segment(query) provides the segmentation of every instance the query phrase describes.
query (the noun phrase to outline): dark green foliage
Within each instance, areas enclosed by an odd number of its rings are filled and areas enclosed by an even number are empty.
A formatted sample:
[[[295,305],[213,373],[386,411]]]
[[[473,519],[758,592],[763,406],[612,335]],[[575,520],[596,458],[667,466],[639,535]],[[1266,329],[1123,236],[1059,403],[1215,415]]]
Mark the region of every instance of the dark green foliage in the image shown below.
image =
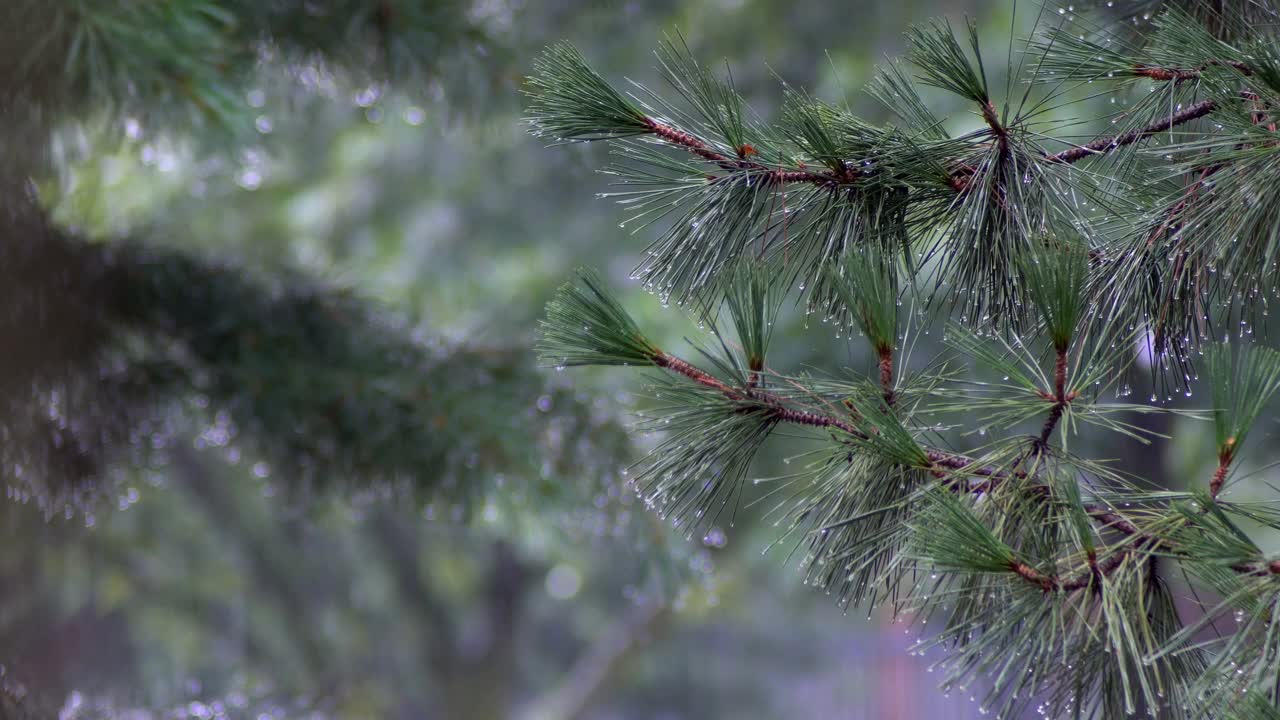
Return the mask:
[[[901,62],[892,62],[880,68],[865,90],[887,109],[897,115],[905,125],[910,136],[917,136],[924,141],[945,141],[948,137],[941,120],[932,112],[920,96],[906,69]],[[945,168],[938,168],[939,174],[945,174]]]
[[[1264,694],[1254,691],[1247,691],[1243,699],[1235,703],[1229,715],[1223,716],[1233,720],[1275,720],[1280,717],[1280,711]]]
[[[781,130],[802,153],[801,157],[813,159],[836,174],[849,172],[848,158],[861,156],[874,156],[878,144],[884,140],[883,132],[847,111],[811,97],[802,90],[787,86],[785,103],[782,108]]]
[[[963,191],[922,200],[922,214],[939,227],[940,238],[930,251],[939,258],[938,281],[951,284],[954,289],[939,293],[960,310],[963,318],[970,324],[992,323],[1004,327],[1024,317],[1028,308],[1025,283],[1020,271],[1042,247],[1048,233],[1079,233],[1080,229],[1067,229],[1084,223],[1077,208],[1064,193],[1061,169],[1043,163],[1036,148],[1018,138],[972,145],[959,163],[969,170]]]
[[[214,262],[164,248],[133,243],[91,245],[48,226],[38,208],[19,202],[14,215],[24,219],[23,236],[4,243],[7,302],[3,331],[15,343],[4,364],[2,465],[11,496],[35,502],[48,513],[92,508],[101,494],[110,490],[121,463],[138,463],[194,436],[207,446],[233,445],[250,457],[260,458],[281,484],[297,489],[354,484],[412,490],[427,498],[447,489],[461,502],[481,494],[485,486],[467,479],[490,476],[498,466],[536,476],[519,429],[538,408],[562,420],[565,467],[582,461],[573,455],[600,426],[564,391],[540,376],[524,351],[426,342],[389,310],[345,290],[284,272],[268,281],[234,265]],[[479,396],[501,397],[500,410]]]
[[[1186,689],[1203,669],[1193,656],[1166,663],[1145,663],[1145,658],[1167,641],[1179,624],[1172,597],[1160,580],[1149,575],[1144,563],[1125,560],[1111,575],[1089,590],[1066,593],[1048,593],[1001,575],[965,586],[962,604],[979,591],[986,597],[973,601],[961,623],[953,615],[951,627],[931,643],[948,651],[938,667],[948,672],[943,687],[958,688],[991,677],[993,685],[980,702],[983,708],[1000,715],[1018,714],[1033,707],[1049,716],[1114,717],[1133,713],[1140,705],[1188,708],[1196,701]],[[988,652],[998,646],[1002,652]]]
[[[733,87],[731,75],[722,81],[709,70],[700,65],[690,51],[684,38],[678,35],[660,46],[657,55],[663,77],[692,110],[694,122],[710,130],[720,148],[732,155],[738,155],[751,139],[760,142],[755,128],[751,128],[745,114],[745,102]],[[764,154],[769,148],[753,146],[753,154]]]
[[[1159,652],[1163,656],[1180,657],[1201,647],[1200,634],[1211,627],[1216,637],[1207,645],[1215,650],[1193,688],[1208,706],[1231,706],[1240,695],[1272,686],[1276,679],[1276,655],[1280,651],[1273,627],[1278,617],[1276,599],[1279,588],[1261,552],[1241,527],[1239,521],[1247,519],[1274,529],[1277,519],[1272,508],[1252,505],[1227,505],[1201,493],[1193,504],[1179,506],[1183,520],[1174,536],[1192,560],[1185,565],[1205,586],[1211,588],[1219,598],[1201,618],[1182,627]]]
[[[854,191],[816,197],[818,203],[803,208],[810,216],[791,230],[783,252],[784,272],[796,278],[800,288],[806,292],[808,309],[824,318],[850,328],[860,322],[856,317],[859,310],[849,305],[833,280],[848,256],[861,252],[882,262],[885,280],[896,283],[894,259],[897,254],[907,255],[910,250],[901,224],[908,213],[907,194],[900,188],[887,188],[882,190]]]
[[[874,606],[883,601],[904,602],[914,582],[911,564],[902,552],[911,535],[907,522],[919,511],[921,487],[928,482],[926,473],[881,462],[865,454],[850,458],[846,451],[822,459],[819,473],[802,472],[787,481],[777,511],[785,513],[790,522],[781,542],[795,537],[805,550],[804,567],[806,582],[836,595],[843,606]]]
[[[882,461],[909,469],[929,467],[931,463],[917,440],[903,424],[897,413],[885,405],[884,400],[878,396],[869,397],[854,395],[846,400],[854,415],[853,423],[861,433],[848,441],[866,453]]]
[[[705,302],[716,299],[719,275],[745,257],[771,257],[781,252],[782,228],[775,225],[775,216],[781,207],[782,200],[775,187],[751,173],[737,173],[709,182],[702,175],[667,188],[664,178],[655,178],[651,184],[660,187],[634,191],[625,198],[638,230],[671,214],[670,228],[647,249],[645,258],[633,274],[665,300],[682,304],[692,301]],[[794,209],[802,208],[807,201],[802,196],[787,200]]]
[[[355,69],[369,79],[394,76],[407,80],[436,77],[453,45],[464,43],[493,47],[487,27],[470,16],[468,4],[454,0],[426,3],[409,0],[321,0],[317,2],[258,2],[254,0],[175,0],[158,4],[91,0],[13,0],[0,11],[0,42],[6,63],[18,72],[6,72],[0,82],[0,98],[22,98],[36,113],[54,111],[82,112],[91,108],[153,116],[226,122],[243,114],[239,93],[266,53],[287,60],[329,60],[335,69]]]

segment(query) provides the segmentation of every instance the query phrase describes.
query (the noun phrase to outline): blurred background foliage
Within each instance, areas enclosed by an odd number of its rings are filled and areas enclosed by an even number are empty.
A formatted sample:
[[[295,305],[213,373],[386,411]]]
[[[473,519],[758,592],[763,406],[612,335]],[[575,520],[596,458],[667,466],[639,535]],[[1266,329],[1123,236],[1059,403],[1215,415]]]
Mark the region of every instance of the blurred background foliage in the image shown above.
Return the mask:
[[[571,39],[608,78],[655,79],[651,52],[666,32],[681,31],[696,58],[729,63],[737,87],[766,117],[782,97],[778,79],[883,120],[860,88],[883,57],[900,53],[907,24],[939,14],[976,16],[991,48],[1026,33],[1040,8],[997,0],[822,3],[740,0],[696,2],[408,1],[106,3],[20,0],[0,13],[6,59],[2,182],[14,223],[4,234],[8,345],[31,349],[30,372],[11,358],[5,374],[24,381],[58,365],[57,381],[7,384],[3,477],[11,500],[0,508],[0,711],[39,717],[379,717],[397,718],[972,717],[977,707],[932,690],[927,659],[906,653],[918,631],[855,617],[800,586],[785,543],[760,554],[776,535],[761,492],[750,493],[735,522],[690,539],[644,512],[624,488],[626,463],[655,438],[626,436],[619,407],[639,408],[616,372],[564,374],[535,368],[529,348],[543,304],[576,265],[598,265],[663,346],[700,331],[626,279],[654,230],[620,230],[618,208],[593,196],[609,189],[599,147],[546,151],[525,132],[520,88],[533,56],[550,41]],[[787,312],[775,335],[775,364],[864,371],[874,363],[856,343],[806,328],[803,312]],[[1209,439],[1170,458],[1138,445],[1098,449],[1132,466],[1160,464],[1173,484],[1204,473]],[[759,466],[758,476],[785,474],[791,450],[783,439]],[[76,464],[52,462],[84,426],[95,427]],[[980,121],[945,100],[936,108],[958,127]],[[917,338],[920,363],[940,350],[940,338]],[[47,411],[51,435],[18,431]]]

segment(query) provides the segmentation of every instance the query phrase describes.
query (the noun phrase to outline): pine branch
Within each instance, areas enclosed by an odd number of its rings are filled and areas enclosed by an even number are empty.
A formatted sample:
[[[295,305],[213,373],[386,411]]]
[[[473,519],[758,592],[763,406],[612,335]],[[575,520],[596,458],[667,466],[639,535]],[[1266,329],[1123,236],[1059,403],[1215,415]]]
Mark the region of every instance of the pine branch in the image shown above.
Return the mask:
[[[654,364],[721,393],[729,400],[767,408],[778,421],[810,427],[839,429],[853,438],[866,440],[869,436],[852,422],[823,412],[789,407],[788,400],[767,391],[731,387],[705,371],[677,357],[662,352]],[[1015,480],[1026,481],[1031,477],[1024,471],[1001,469],[982,465],[975,459],[959,454],[934,448],[923,448],[929,467],[948,487],[974,493],[990,493],[1001,483]],[[1130,521],[1115,511],[1100,505],[1086,505],[1088,512],[1105,526],[1122,531],[1127,535],[1141,535],[1141,530]],[[1047,485],[1033,483],[1023,486],[1028,495],[1047,499],[1052,495]],[[986,478],[982,483],[971,485],[962,481],[963,476]]]
[[[1117,550],[1099,562],[1090,557],[1090,569],[1074,577],[1062,578],[1052,575],[1044,575],[1032,567],[1020,561],[1014,561],[1009,569],[1020,578],[1046,592],[1059,592],[1068,593],[1097,586],[1101,578],[1109,576],[1116,571],[1130,555],[1124,550]]]
[[[806,183],[826,187],[831,187],[852,182],[852,177],[830,171],[814,172],[800,168],[789,169],[772,167],[763,163],[747,159],[757,153],[751,145],[743,145],[736,160],[709,148],[708,143],[681,129],[649,117],[643,117],[642,122],[654,136],[674,146],[685,150],[715,165],[720,169],[730,172],[747,172],[760,177],[765,182],[772,185],[792,183]]]
[[[628,314],[603,288],[602,280],[593,270],[579,269],[579,282],[562,285],[554,300],[547,306],[542,338],[537,348],[541,361],[552,366],[654,364],[658,350],[640,331]]]
[[[1117,550],[1100,562],[1090,559],[1090,568],[1085,572],[1072,578],[1063,578],[1042,572],[1018,557],[1014,551],[994,536],[986,526],[966,508],[954,494],[934,491],[930,498],[934,508],[943,517],[935,517],[927,511],[917,531],[920,535],[925,558],[931,562],[965,572],[977,570],[992,573],[1010,573],[1045,592],[1072,592],[1092,586],[1100,579],[1116,571],[1128,556],[1127,550]]]
[[[727,399],[741,404],[745,407],[760,407],[779,421],[810,427],[838,429],[853,438],[865,441],[869,439],[869,434],[858,427],[855,422],[813,409],[794,407],[791,400],[771,392],[755,388],[733,387],[705,371],[678,357],[660,351],[654,358],[655,365],[710,389],[718,391]],[[992,468],[979,466],[972,458],[942,450],[925,448],[924,453],[929,465],[934,466],[939,473],[945,470],[963,470],[976,476],[1005,479],[1014,475]]]
[[[1219,463],[1206,494],[1184,495],[1147,491],[1129,474],[1067,452],[1080,422],[1147,443],[1161,436],[1122,416],[1153,407],[1098,401],[1148,331],[1175,345],[1175,362],[1189,363],[1194,324],[1273,289],[1280,237],[1274,230],[1274,81],[1265,48],[1236,50],[1172,13],[1162,20],[1159,44],[1135,49],[1061,36],[1062,51],[1046,46],[1032,83],[1113,76],[1156,84],[1113,131],[1050,153],[1043,144],[1069,123],[1044,119],[1071,90],[1060,88],[1003,108],[992,99],[972,24],[967,49],[944,23],[912,31],[919,80],[971,101],[985,126],[954,139],[946,134],[896,66],[880,72],[870,92],[903,119],[904,127],[877,128],[791,88],[775,127],[747,129],[740,98],[689,60],[668,73],[694,113],[645,109],[645,138],[621,138],[623,156],[655,171],[617,169],[624,182],[646,186],[626,196],[648,220],[687,200],[693,206],[651,250],[638,275],[650,288],[707,306],[705,289],[727,283],[742,351],[713,355],[711,372],[657,349],[642,362],[667,371],[689,390],[666,410],[685,418],[672,452],[689,453],[695,473],[660,458],[662,492],[678,499],[676,512],[696,514],[732,499],[717,467],[740,479],[749,441],[782,422],[822,430],[831,441],[807,471],[779,478],[779,510],[804,537],[806,576],[852,603],[893,598],[895,609],[950,615],[942,635],[959,679],[988,673],[1009,717],[1024,698],[1046,697],[1053,714],[1120,713],[1185,701],[1206,664],[1198,650],[1170,650],[1190,638],[1156,564],[1174,562],[1263,608],[1280,596],[1272,582],[1280,567],[1223,516],[1234,513],[1280,529],[1280,515],[1218,500],[1247,427],[1278,386],[1268,355],[1245,370],[1214,371]],[[862,331],[875,358],[874,377],[848,382],[769,374],[766,390],[760,339],[759,284],[735,263],[746,256],[777,263],[822,319]],[[928,305],[963,315],[973,330],[955,347],[1004,375],[1004,383],[960,380],[947,368],[911,377],[897,347],[898,277],[909,292],[926,271],[938,282]],[[953,427],[984,435],[994,426],[1009,432],[974,449],[955,453],[925,439]],[[1136,149],[1166,133],[1172,138],[1163,160]],[[1271,669],[1274,657],[1247,643],[1228,646]],[[1079,665],[1057,677],[1042,667],[1065,656]],[[931,411],[965,414],[958,426],[932,423]],[[1103,171],[1070,169],[1077,162],[1110,155]],[[1165,184],[1144,191],[1139,173],[1156,173]],[[916,575],[931,565],[947,573],[934,583]],[[669,158],[662,144],[691,154],[694,162]],[[1037,423],[1027,436],[1012,434],[1025,423]],[[727,451],[710,442],[718,433],[727,439]]]
[[[805,183],[833,189],[845,185],[857,184],[862,176],[856,173],[828,171],[815,172],[799,168],[786,169],[773,167],[743,158],[732,159],[709,148],[706,142],[675,126],[646,117],[641,121],[654,136],[676,147],[686,150],[728,172],[749,172],[757,175],[770,184]],[[1218,108],[1217,100],[1208,99],[1197,103],[1166,118],[1118,135],[1101,135],[1087,143],[1055,153],[1046,153],[1042,159],[1047,163],[1071,164],[1090,157],[1100,156],[1208,115]],[[942,180],[945,184],[958,192],[966,190],[973,170],[960,165]],[[988,101],[983,107],[984,117],[990,116],[989,122],[995,122],[1001,136],[1008,134],[1000,125],[993,106]],[[859,164],[855,158],[842,160],[847,167]]]
[[[675,356],[659,351],[653,358],[654,365],[685,377],[699,384],[721,392],[729,399],[736,400],[742,397],[738,391],[712,375]]]
[[[733,388],[683,360],[664,354],[658,365],[707,387],[717,390],[731,400],[766,406],[777,420],[810,427],[839,429],[856,439],[869,440],[868,434],[850,422],[824,413],[788,407],[784,399],[767,392]],[[1016,480],[1023,481],[1022,488],[1029,497],[1051,500],[1053,494],[1047,484],[1025,483],[1032,478],[1025,471],[1000,469],[981,465],[971,457],[932,448],[923,448],[931,470],[950,489],[971,493],[990,494],[1000,483]],[[1108,507],[1096,504],[1084,504],[1087,514],[1106,528],[1116,530],[1134,539],[1137,546],[1145,546],[1152,550],[1161,547],[1170,552],[1177,552],[1168,541],[1160,541],[1146,534],[1130,520]],[[1035,584],[1069,592],[1089,587],[1095,577],[1091,574],[1065,579],[1036,576],[1016,570],[1017,574]],[[1241,564],[1233,568],[1243,574],[1271,573],[1280,575],[1280,559],[1262,564]],[[1065,394],[1066,376],[1065,356],[1059,356],[1054,384],[1064,404],[1072,400]],[[1124,550],[1116,550],[1097,566],[1103,576],[1113,572],[1127,555]],[[964,475],[986,478],[982,483],[970,484],[960,481]],[[1054,408],[1060,418],[1062,405],[1055,403]],[[946,471],[959,472],[959,478]]]
[[[681,148],[727,172],[751,172],[770,184],[805,183],[831,188],[858,182],[860,174],[848,172],[860,162],[855,158],[834,158],[836,168],[816,173],[801,167],[781,168],[750,159],[758,151],[746,142],[736,147],[737,158],[718,152],[694,133],[644,113],[624,99],[587,67],[581,55],[569,45],[558,45],[548,52],[536,67],[541,73],[531,78],[536,104],[531,120],[543,133],[566,139],[605,139],[647,133],[675,147]],[[985,78],[979,78],[969,67],[948,26],[935,26],[912,36],[924,63],[941,63],[941,68],[931,77],[933,82],[979,103],[982,117],[1000,142],[1005,142],[1009,135],[985,89]],[[1046,162],[1069,164],[1125,146],[1212,113],[1218,103],[1206,100],[1146,126],[1113,136],[1105,134],[1085,144],[1056,153],[1046,153]],[[1132,71],[1138,76],[1174,83],[1199,77],[1202,71],[1152,66],[1135,66]],[[611,108],[593,123],[555,120],[576,103],[592,108]],[[956,190],[963,190],[971,171],[961,167],[944,180]],[[1242,61],[1225,60],[1212,63],[1233,68],[1247,76],[1253,73]],[[565,88],[586,87],[596,94],[584,100],[579,94],[565,94]],[[599,131],[600,126],[614,125],[614,129]]]
[[[647,501],[678,526],[711,523],[735,500],[742,473],[763,435],[777,422],[844,431],[844,442],[861,451],[849,457],[870,458],[895,469],[892,477],[933,476],[929,505],[949,508],[944,517],[900,509],[911,522],[909,536],[922,545],[920,559],[962,573],[1006,574],[1055,602],[1092,603],[1108,614],[1108,632],[1125,633],[1126,587],[1137,568],[1149,568],[1157,553],[1192,563],[1203,556],[1159,528],[1162,521],[1143,527],[1106,505],[1068,500],[1066,506],[1125,538],[1098,549],[1090,539],[1085,559],[1072,562],[1080,570],[1060,573],[1060,560],[1030,562],[1022,557],[1029,549],[1015,550],[960,505],[962,498],[985,496],[1016,518],[1018,512],[1060,513],[1064,500],[1034,471],[985,465],[962,455],[920,446],[883,404],[850,397],[851,417],[847,419],[807,406],[797,408],[797,398],[722,379],[664,351],[655,351],[651,362],[725,402],[708,405],[705,399],[675,400],[677,428],[668,448],[660,448],[637,480]],[[870,582],[884,582],[896,589],[907,566],[896,547],[907,538],[880,525],[853,531],[872,517],[889,518],[893,508],[919,500],[898,499],[893,506],[860,510],[852,519],[823,525],[824,540],[815,545],[825,552],[853,553],[866,559],[846,583],[850,599],[866,597]],[[1280,560],[1260,561],[1231,561],[1229,571],[1245,579],[1280,574]],[[1064,350],[1057,354],[1051,398],[1057,403],[1071,401]],[[1138,658],[1161,647],[1158,641],[1146,635],[1142,646],[1126,650]],[[795,522],[805,522],[812,511],[826,517],[835,510],[807,505]],[[1008,498],[1019,498],[1027,510],[1007,507]],[[911,489],[916,484],[893,480],[893,485]],[[1145,684],[1149,679],[1141,672],[1136,679]],[[674,388],[668,387],[662,395],[672,396]]]
[[[757,175],[770,184],[806,183],[832,189],[858,183],[862,176],[857,173],[828,171],[815,172],[799,168],[786,169],[772,167],[759,162],[730,158],[710,149],[706,142],[677,127],[646,117],[642,121],[652,134],[672,145],[686,150],[728,172],[749,172]],[[1218,101],[1207,99],[1145,126],[1116,135],[1101,135],[1086,143],[1055,153],[1044,153],[1043,161],[1055,164],[1072,164],[1087,158],[1100,156],[1209,115],[1219,107]],[[962,165],[943,178],[943,183],[959,193],[967,190],[973,170]],[[983,101],[983,116],[999,137],[1007,137],[1007,132],[1000,123],[994,107],[989,101]],[[857,166],[858,160],[850,158],[843,160],[846,166]]]
[[[754,388],[740,388],[731,386],[686,361],[660,351],[654,358],[654,364],[701,385],[722,393],[728,400],[765,408],[767,412],[780,421],[816,428],[834,428],[853,436],[862,436],[861,432],[849,421],[823,413],[790,407],[786,400],[770,392]]]
[[[1214,60],[1194,69],[1137,65],[1131,70],[1135,76],[1148,78],[1159,81],[1171,81],[1178,82],[1202,78],[1205,69],[1216,66],[1235,68],[1241,75],[1250,76],[1254,73],[1246,62],[1234,60]]]
[[[783,294],[776,279],[764,264],[754,259],[744,258],[737,267],[725,274],[723,296],[741,346],[749,373],[748,387],[759,385],[761,373],[765,366],[765,358],[772,335],[774,322]]]
[[[1073,163],[1086,158],[1104,154],[1120,147],[1138,142],[1153,135],[1206,116],[1218,108],[1218,104],[1215,100],[1209,99],[1197,103],[1166,118],[1143,127],[1113,136],[1101,136],[1085,144],[1046,156],[1046,161],[1054,163]]]

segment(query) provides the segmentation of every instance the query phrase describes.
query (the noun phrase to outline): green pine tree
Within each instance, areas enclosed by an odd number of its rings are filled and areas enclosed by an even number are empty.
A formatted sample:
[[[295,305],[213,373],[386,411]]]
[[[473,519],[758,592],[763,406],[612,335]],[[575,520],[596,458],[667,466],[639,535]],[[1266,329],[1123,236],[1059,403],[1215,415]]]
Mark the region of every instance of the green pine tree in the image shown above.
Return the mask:
[[[1264,339],[1268,304],[1280,288],[1280,102],[1279,7],[1267,0],[1185,2],[1045,10],[1031,39],[994,51],[979,44],[976,26],[931,22],[910,29],[907,62],[886,64],[866,90],[897,118],[880,126],[788,86],[775,121],[760,120],[735,90],[730,76],[708,70],[678,38],[661,46],[657,58],[674,100],[636,84],[625,91],[606,80],[568,43],[546,49],[528,82],[533,132],[554,142],[605,141],[616,154],[609,173],[634,225],[661,228],[632,278],[691,313],[712,334],[695,362],[651,341],[591,271],[565,286],[547,310],[539,352],[546,365],[624,365],[650,369],[656,408],[646,421],[666,438],[632,474],[632,487],[658,515],[693,533],[733,517],[764,440],[786,428],[809,435],[814,445],[803,468],[772,482],[787,536],[800,545],[807,581],[861,607],[883,606],[926,627],[924,645],[943,648],[944,688],[988,687],[981,707],[1010,718],[1032,707],[1051,717],[1276,717],[1280,693],[1280,561],[1257,538],[1280,527],[1274,505],[1229,496],[1280,383],[1280,354]],[[1142,417],[1173,413],[1214,427],[1214,470],[1190,491],[1166,491],[1167,478],[1138,476],[1072,450],[1073,437],[1106,432],[1139,443],[1184,443],[1144,428]],[[767,355],[774,315],[789,298],[840,333],[859,334],[876,362],[869,375],[771,367]],[[958,132],[925,101],[922,87],[963,100],[977,128]],[[1124,402],[1126,374],[1138,363],[1150,364],[1159,393],[1149,404]],[[955,353],[926,364],[910,355],[917,336],[942,331]],[[1208,406],[1197,412],[1165,401],[1205,386]],[[1080,128],[1101,99],[1103,134],[1082,136]],[[963,373],[970,361],[986,369],[982,382]],[[1007,65],[1004,86],[990,79],[996,63]]]

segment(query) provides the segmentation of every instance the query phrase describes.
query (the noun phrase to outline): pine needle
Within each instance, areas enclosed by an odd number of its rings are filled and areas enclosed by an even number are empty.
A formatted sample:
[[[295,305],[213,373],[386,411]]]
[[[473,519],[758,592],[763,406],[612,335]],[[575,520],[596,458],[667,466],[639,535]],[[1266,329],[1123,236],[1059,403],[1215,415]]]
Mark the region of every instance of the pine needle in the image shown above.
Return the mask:
[[[540,361],[548,366],[619,365],[651,366],[660,351],[645,338],[630,316],[612,296],[603,289],[603,281],[593,269],[579,269],[578,282],[564,284],[546,307],[546,319],[541,323],[542,336],[537,346]]]
[[[1055,350],[1065,352],[1071,345],[1086,305],[1085,293],[1088,270],[1086,250],[1075,245],[1065,243],[1033,251],[1021,266],[1028,294],[1038,312]]]
[[[734,269],[725,275],[724,286],[725,301],[750,371],[758,373],[764,369],[765,359],[781,297],[774,273],[764,264],[753,259],[746,258],[738,262]]]
[[[1244,346],[1236,350],[1230,344],[1213,344],[1206,352],[1206,372],[1213,394],[1214,407],[1213,416],[1219,457],[1229,461],[1243,444],[1256,419],[1280,387],[1280,353],[1262,346]]]
[[[546,49],[534,63],[534,74],[528,78],[530,100],[527,119],[537,135],[559,141],[596,140],[624,137],[647,133],[651,129],[645,123],[645,114],[632,102],[613,89],[600,75],[590,68],[579,50],[563,41]]]
[[[896,260],[873,247],[848,252],[840,264],[828,270],[829,280],[844,308],[843,316],[851,317],[879,353],[891,352],[897,344],[898,328],[898,289]]]

